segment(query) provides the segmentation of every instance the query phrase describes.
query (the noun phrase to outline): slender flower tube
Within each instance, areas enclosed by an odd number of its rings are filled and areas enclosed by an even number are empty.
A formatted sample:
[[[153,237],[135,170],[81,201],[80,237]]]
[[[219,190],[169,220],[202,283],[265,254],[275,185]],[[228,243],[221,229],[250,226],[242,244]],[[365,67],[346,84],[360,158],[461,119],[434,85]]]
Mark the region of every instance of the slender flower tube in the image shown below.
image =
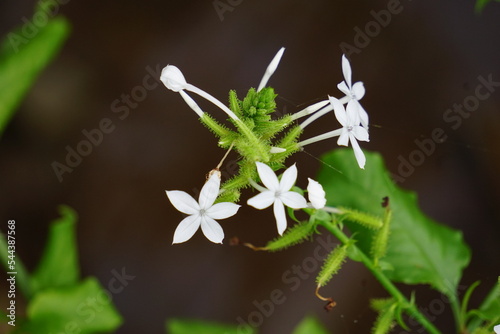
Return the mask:
[[[199,116],[203,115],[203,110],[202,112],[200,107],[182,90],[186,90],[197,94],[211,102],[217,106],[221,109],[230,117],[234,120],[239,121],[239,119],[230,109],[217,99],[208,93],[186,82],[185,78],[181,71],[177,67],[173,65],[167,65],[162,71],[160,79],[164,84],[167,88],[175,92],[180,92],[182,97],[186,102]]]
[[[270,78],[276,70],[286,48],[282,47],[277,53],[271,62],[268,66],[260,83],[258,87],[257,92],[258,92],[267,85],[267,81],[268,82]]]

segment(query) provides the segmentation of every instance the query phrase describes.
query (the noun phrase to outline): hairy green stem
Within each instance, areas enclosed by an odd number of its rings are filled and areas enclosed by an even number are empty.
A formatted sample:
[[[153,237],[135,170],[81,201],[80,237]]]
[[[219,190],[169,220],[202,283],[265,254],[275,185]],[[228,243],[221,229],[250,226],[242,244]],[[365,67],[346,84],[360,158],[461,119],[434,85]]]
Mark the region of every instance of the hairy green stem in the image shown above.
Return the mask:
[[[15,270],[10,270],[8,261],[9,261],[8,245],[6,237],[3,233],[0,233],[0,261],[4,267],[7,272],[16,272],[15,276],[16,278],[16,285],[28,300],[31,296],[31,289],[30,278],[28,273],[24,265],[16,253],[15,256]]]
[[[357,252],[361,261],[389,293],[404,306],[404,309],[408,315],[412,317],[417,321],[431,334],[441,334],[441,332],[419,311],[417,307],[410,302],[389,279],[384,274],[378,267],[377,268],[368,256],[354,244],[350,244]],[[344,244],[350,243],[350,238],[345,234],[332,222],[321,221],[320,224]]]

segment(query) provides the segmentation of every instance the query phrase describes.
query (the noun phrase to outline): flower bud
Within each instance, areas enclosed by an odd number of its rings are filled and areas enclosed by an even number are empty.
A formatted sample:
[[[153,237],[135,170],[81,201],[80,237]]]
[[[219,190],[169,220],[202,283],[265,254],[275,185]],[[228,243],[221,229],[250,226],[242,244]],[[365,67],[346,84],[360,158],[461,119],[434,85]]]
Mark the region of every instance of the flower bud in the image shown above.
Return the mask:
[[[182,73],[176,66],[172,65],[167,65],[162,71],[160,79],[164,84],[167,88],[175,92],[179,92],[181,90],[185,89],[187,83]]]

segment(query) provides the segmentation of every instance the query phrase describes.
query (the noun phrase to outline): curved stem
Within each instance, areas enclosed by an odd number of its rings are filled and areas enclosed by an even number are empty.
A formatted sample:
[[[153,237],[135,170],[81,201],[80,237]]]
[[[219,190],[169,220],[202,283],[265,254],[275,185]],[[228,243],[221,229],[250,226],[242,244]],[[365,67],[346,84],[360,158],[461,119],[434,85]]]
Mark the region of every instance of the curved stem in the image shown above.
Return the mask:
[[[428,333],[435,334],[442,334],[418,309],[415,305],[413,305],[385,275],[378,267],[376,267],[369,257],[354,244],[351,244],[358,254],[361,261],[389,293],[404,306],[404,310],[417,321],[426,329]],[[337,226],[330,222],[321,221],[320,224],[337,238],[344,244],[348,244],[350,240],[348,236],[343,233]]]

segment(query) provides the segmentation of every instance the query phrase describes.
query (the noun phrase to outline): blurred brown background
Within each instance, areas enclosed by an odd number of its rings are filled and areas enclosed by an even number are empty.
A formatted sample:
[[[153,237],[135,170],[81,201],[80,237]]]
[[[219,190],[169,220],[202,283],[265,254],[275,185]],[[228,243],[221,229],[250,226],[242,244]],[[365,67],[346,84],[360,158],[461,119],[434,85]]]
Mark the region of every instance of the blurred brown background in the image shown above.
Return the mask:
[[[387,296],[361,265],[350,262],[323,292],[336,298],[338,305],[331,313],[324,313],[323,304],[314,295],[314,272],[293,291],[281,275],[312,255],[317,243],[304,244],[281,253],[266,254],[228,245],[231,235],[259,245],[276,236],[276,227],[270,209],[260,212],[244,206],[236,217],[221,222],[227,236],[222,247],[208,242],[199,231],[187,244],[171,246],[173,231],[182,218],[165,197],[164,189],[192,192],[203,184],[204,174],[214,167],[225,152],[217,148],[215,138],[202,126],[180,96],[147,78],[150,90],[141,90],[150,71],[173,63],[183,71],[188,81],[226,102],[228,89],[236,89],[242,97],[250,86],[257,86],[266,67],[280,46],[287,48],[281,63],[270,83],[280,96],[278,109],[293,112],[330,94],[340,98],[336,85],[342,80],[340,43],[355,45],[356,30],[375,20],[372,11],[385,10],[396,1],[221,1],[232,8],[219,16],[212,1],[88,1],[72,0],[58,9],[72,23],[72,33],[60,54],[38,80],[0,140],[0,214],[3,230],[7,219],[16,219],[18,255],[32,268],[36,264],[45,240],[49,221],[58,216],[57,205],[68,204],[79,213],[78,233],[82,276],[97,276],[105,287],[112,277],[111,271],[124,269],[136,278],[113,300],[126,322],[117,333],[162,333],[167,317],[185,317],[235,323],[257,310],[253,302],[268,299],[273,289],[283,290],[286,300],[259,326],[260,333],[288,333],[306,314],[316,314],[333,333],[367,333],[376,315],[368,307],[369,298]],[[393,174],[397,174],[401,157],[407,159],[417,147],[414,141],[430,136],[434,128],[443,128],[448,138],[400,185],[417,192],[424,211],[437,220],[462,231],[473,252],[472,265],[465,271],[463,285],[482,280],[472,303],[480,301],[499,275],[499,236],[500,86],[454,130],[443,119],[446,110],[474,95],[479,75],[500,83],[500,4],[491,3],[480,16],[474,13],[473,0],[447,1],[400,1],[398,13],[351,58],[354,81],[363,81],[367,91],[362,103],[371,116],[370,142],[362,148],[381,152]],[[64,163],[68,145],[74,149],[85,138],[82,131],[96,129],[103,118],[110,119],[114,128],[73,171],[59,181],[51,165],[55,161]],[[0,5],[0,36],[5,34],[31,16],[35,1],[3,0]],[[307,154],[298,154],[299,183],[315,175],[321,163]],[[337,128],[334,117],[307,127],[305,138]],[[316,157],[337,146],[335,139],[309,146],[307,151]],[[420,305],[430,305],[439,295],[423,287],[415,287]],[[444,330],[452,324],[450,310],[436,313],[434,322]],[[193,94],[204,110],[220,118],[221,111]],[[127,105],[122,96],[148,92]]]

